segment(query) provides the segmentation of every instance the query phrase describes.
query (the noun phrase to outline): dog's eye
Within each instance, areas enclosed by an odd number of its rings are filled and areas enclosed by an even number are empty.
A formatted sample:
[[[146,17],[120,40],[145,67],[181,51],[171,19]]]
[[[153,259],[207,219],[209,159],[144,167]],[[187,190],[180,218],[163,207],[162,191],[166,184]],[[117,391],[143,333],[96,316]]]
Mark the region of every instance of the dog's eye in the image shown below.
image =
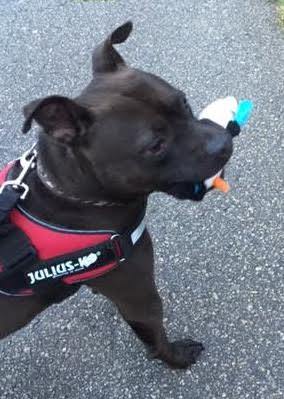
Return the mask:
[[[188,110],[190,109],[190,107],[188,103],[187,99],[184,95],[183,99],[183,103],[184,107]]]
[[[184,95],[182,102],[185,109],[189,114],[193,115],[192,112],[190,105],[189,105],[186,97]]]
[[[164,151],[166,148],[166,143],[165,139],[161,138],[157,138],[153,140],[153,142],[148,146],[147,151],[147,153],[151,155],[161,155]]]

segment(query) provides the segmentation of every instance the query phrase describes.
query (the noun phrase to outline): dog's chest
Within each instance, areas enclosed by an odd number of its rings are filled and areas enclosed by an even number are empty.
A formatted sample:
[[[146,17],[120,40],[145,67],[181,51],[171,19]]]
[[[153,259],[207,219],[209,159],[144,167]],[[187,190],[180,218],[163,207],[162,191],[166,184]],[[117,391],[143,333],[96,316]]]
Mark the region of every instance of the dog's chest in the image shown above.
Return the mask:
[[[0,293],[21,296],[28,296],[54,285],[74,285],[98,277],[117,267],[126,257],[143,234],[145,227],[143,219],[139,221],[138,226],[133,230],[128,230],[120,235],[111,230],[73,230],[58,226],[49,224],[32,215],[19,202],[0,224]],[[11,163],[0,172],[0,186],[6,179],[14,163]],[[3,194],[1,200],[3,201]]]

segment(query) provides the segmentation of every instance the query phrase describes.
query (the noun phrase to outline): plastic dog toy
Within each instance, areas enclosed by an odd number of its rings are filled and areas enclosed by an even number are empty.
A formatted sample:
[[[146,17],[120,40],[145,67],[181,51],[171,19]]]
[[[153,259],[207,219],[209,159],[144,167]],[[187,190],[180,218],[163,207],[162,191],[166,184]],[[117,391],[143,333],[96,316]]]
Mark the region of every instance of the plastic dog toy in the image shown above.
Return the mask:
[[[238,102],[235,97],[228,97],[219,99],[208,105],[200,114],[199,119],[208,119],[229,130],[234,137],[239,134],[241,129],[248,121],[251,115],[253,107],[253,103],[249,100],[243,100]],[[229,184],[222,178],[223,170],[221,170],[215,175],[203,182],[207,189],[214,188],[226,193],[230,190]]]

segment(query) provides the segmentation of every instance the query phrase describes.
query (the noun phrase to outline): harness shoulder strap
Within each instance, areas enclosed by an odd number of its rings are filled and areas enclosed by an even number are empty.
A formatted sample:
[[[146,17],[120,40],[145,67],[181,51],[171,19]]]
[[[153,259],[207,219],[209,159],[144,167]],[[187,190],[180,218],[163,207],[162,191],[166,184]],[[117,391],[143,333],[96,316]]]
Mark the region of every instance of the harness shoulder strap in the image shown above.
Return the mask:
[[[21,196],[21,192],[8,188],[10,187],[6,187],[0,194],[0,226],[7,218],[12,209],[15,207],[19,200]]]
[[[8,222],[0,224],[0,265],[1,279],[6,277],[23,269],[27,266],[36,261],[36,252],[31,243],[29,239],[22,230],[21,230],[16,226]]]

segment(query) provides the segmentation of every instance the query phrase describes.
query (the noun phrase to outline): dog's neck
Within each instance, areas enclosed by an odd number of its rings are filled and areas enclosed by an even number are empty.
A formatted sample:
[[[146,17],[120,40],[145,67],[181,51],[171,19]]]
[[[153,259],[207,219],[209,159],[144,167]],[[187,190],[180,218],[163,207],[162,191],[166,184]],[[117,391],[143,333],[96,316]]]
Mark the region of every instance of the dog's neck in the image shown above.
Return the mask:
[[[39,135],[38,150],[37,173],[39,178],[44,186],[56,196],[77,204],[101,207],[118,207],[127,206],[128,203],[133,201],[122,201],[112,197],[105,191],[94,174],[82,166],[78,167],[78,160],[75,156],[73,151],[67,147],[57,145],[43,135]],[[139,201],[139,199],[135,199],[134,202]]]
[[[105,230],[109,229],[117,231],[123,231],[130,226],[134,226],[141,215],[145,210],[147,203],[147,197],[139,198],[136,200],[123,203],[112,204],[112,206],[102,205],[102,201],[107,201],[109,205],[114,199],[105,195],[96,179],[92,183],[92,191],[87,187],[81,186],[85,179],[83,172],[79,170],[74,159],[60,149],[54,149],[54,145],[40,139],[37,145],[38,153],[39,167],[38,171],[29,175],[27,181],[31,193],[24,202],[24,208],[33,215],[49,223],[58,225],[73,229],[80,229]],[[67,199],[74,196],[79,197],[81,201],[74,201]],[[19,170],[15,170],[15,177],[19,175]],[[98,201],[100,205],[93,205]],[[88,203],[82,201],[93,201]],[[80,190],[77,189],[79,184]]]
[[[99,199],[99,193],[96,194],[96,198],[88,199],[83,197],[81,192],[78,196],[74,191],[74,194],[70,192],[68,194],[66,191],[70,191],[70,188],[66,190],[58,185],[55,177],[51,176],[47,168],[43,166],[41,159],[39,158],[37,162],[37,173],[41,183],[57,197],[63,198],[70,201],[78,204],[94,206],[102,207],[105,206],[111,207],[112,206],[123,206],[124,204],[120,202],[111,201],[106,199]]]

